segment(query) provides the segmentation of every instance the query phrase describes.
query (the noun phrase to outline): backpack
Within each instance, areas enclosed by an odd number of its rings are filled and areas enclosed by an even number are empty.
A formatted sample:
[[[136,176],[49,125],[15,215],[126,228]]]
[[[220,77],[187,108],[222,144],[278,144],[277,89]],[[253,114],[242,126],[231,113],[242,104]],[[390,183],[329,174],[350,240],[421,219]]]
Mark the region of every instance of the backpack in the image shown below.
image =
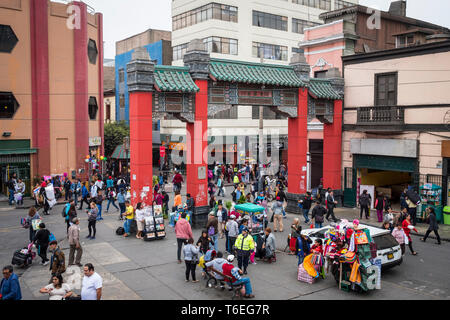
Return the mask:
[[[56,237],[52,234],[54,233],[50,233],[49,236],[49,242],[56,241]]]
[[[64,206],[62,212],[62,217],[65,218],[66,218],[66,206]]]
[[[123,227],[118,227],[116,231],[116,235],[123,235],[125,232]]]
[[[215,230],[214,226],[210,226],[208,230],[208,234],[209,236],[213,236],[215,234]]]

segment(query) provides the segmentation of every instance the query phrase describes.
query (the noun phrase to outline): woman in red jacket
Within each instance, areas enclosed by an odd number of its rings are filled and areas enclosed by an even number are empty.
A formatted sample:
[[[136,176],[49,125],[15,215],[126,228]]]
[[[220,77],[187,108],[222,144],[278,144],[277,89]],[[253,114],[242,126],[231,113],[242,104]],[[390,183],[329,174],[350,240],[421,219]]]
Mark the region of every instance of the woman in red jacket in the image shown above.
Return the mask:
[[[408,245],[412,254],[413,255],[417,255],[417,252],[414,251],[412,245],[412,240],[410,236],[410,235],[411,230],[415,230],[413,231],[418,232],[416,228],[411,224],[411,215],[407,214],[406,218],[402,223],[402,227],[408,239]]]

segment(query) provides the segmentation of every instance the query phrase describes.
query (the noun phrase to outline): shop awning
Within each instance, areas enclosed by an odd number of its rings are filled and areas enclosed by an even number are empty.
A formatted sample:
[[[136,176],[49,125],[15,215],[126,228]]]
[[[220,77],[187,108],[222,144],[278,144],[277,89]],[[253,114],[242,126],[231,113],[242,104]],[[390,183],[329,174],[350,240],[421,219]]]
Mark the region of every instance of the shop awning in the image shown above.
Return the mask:
[[[312,97],[317,99],[321,99],[338,100],[342,99],[338,92],[334,89],[333,88],[330,82],[331,81],[312,78],[310,80],[309,92]]]
[[[155,87],[158,91],[169,92],[184,92],[190,93],[197,92],[200,90],[194,82],[189,73],[189,68],[185,67],[162,66],[160,65],[155,67],[155,71],[154,75],[155,79]]]
[[[305,83],[299,79],[293,68],[289,66],[255,63],[218,59],[211,59],[210,66],[210,75],[216,80],[221,81],[236,82],[254,84],[271,85],[289,87],[306,87]]]
[[[13,155],[28,154],[32,154],[37,153],[37,149],[25,148],[23,149],[0,149],[0,156],[9,155]]]
[[[116,159],[122,160],[126,160],[127,159],[127,155],[125,150],[123,146],[124,145],[118,145],[111,156],[111,158]],[[128,154],[128,159],[130,159],[130,151]]]

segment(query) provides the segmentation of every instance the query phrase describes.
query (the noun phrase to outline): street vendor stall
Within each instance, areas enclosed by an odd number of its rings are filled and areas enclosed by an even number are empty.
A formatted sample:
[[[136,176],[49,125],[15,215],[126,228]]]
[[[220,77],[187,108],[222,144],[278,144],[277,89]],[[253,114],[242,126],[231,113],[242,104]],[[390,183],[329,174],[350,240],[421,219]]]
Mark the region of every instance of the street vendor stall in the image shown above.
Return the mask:
[[[249,220],[248,227],[251,232],[252,236],[261,235],[264,233],[264,229],[267,224],[267,216],[265,207],[260,206],[250,203],[246,203],[244,204],[240,204],[235,206],[235,210],[239,213],[240,217],[248,216]]]
[[[159,240],[165,238],[166,234],[163,215],[162,214],[162,209],[160,205],[152,207],[148,207],[144,209],[145,211],[144,215],[145,219],[144,240],[145,241]]]
[[[443,217],[442,194],[442,188],[434,184],[428,183],[423,185],[419,188],[421,200],[420,210],[417,210],[417,218],[422,219],[420,220],[425,220],[426,214],[426,208],[430,207],[434,208],[436,215],[437,221],[441,223],[443,222]]]
[[[327,271],[330,269],[340,289],[347,291],[351,290],[359,292],[381,288],[381,260],[376,258],[377,254],[376,246],[371,237],[368,229],[358,227],[360,226],[356,219],[352,225],[345,221],[325,233],[326,240],[324,248],[324,252],[326,260]]]

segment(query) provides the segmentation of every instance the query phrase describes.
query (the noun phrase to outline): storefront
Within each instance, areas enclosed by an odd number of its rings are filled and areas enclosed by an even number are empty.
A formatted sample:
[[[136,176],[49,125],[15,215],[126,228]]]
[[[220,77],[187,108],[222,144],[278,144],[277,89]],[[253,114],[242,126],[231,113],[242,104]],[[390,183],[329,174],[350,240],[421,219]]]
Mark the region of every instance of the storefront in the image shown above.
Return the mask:
[[[374,200],[375,195],[381,192],[391,200],[391,204],[395,207],[399,207],[400,199],[400,195],[406,186],[417,186],[418,168],[417,145],[417,140],[375,139],[351,139],[351,150],[353,158],[353,168],[345,168],[344,177],[344,200],[346,206],[356,206],[359,196],[363,190],[367,190]]]
[[[7,188],[6,184],[11,176],[16,172],[17,178],[22,179],[26,186],[26,195],[30,195],[31,185],[31,154],[35,154],[38,150],[30,148],[30,140],[5,140],[0,142],[0,193],[7,195]]]

